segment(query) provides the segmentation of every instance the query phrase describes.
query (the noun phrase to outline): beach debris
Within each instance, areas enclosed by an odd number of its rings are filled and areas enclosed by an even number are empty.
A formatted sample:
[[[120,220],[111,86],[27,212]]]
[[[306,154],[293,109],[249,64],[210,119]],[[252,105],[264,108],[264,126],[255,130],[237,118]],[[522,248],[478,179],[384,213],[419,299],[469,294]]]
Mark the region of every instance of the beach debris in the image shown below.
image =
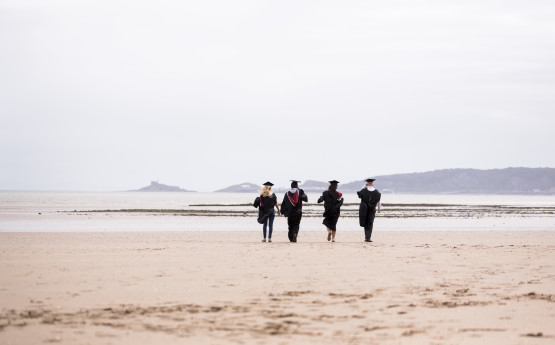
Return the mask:
[[[539,333],[527,333],[522,335],[522,336],[529,337],[543,337],[543,333],[541,332],[537,332]]]

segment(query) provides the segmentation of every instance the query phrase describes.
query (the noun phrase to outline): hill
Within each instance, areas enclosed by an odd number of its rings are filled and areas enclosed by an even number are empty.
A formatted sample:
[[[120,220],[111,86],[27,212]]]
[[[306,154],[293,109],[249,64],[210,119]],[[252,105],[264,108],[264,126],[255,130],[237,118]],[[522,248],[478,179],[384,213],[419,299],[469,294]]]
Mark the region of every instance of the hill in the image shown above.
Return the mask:
[[[385,193],[406,193],[467,194],[555,194],[555,168],[506,168],[485,170],[473,169],[447,169],[425,172],[374,176],[377,180],[375,184],[378,189]],[[256,192],[262,187],[251,183],[244,183],[221,189],[216,192]],[[299,186],[308,192],[320,192],[328,188],[328,182],[308,180]],[[339,184],[339,191],[353,192],[361,189],[365,183],[363,179],[353,182]],[[274,188],[274,192],[283,192],[289,189],[287,185],[280,188]]]
[[[322,192],[322,191],[327,189],[329,184],[328,182],[317,181],[313,180],[308,180],[300,184],[300,188],[301,188],[306,192]],[[290,186],[285,186],[287,187],[282,187],[274,189],[274,192],[279,193],[283,193],[290,190]]]
[[[406,193],[430,193],[453,194],[555,194],[555,168],[506,168],[502,169],[481,170],[475,169],[448,169],[417,173],[376,176],[376,187],[383,192]],[[342,190],[350,191],[359,190],[364,184],[364,180],[361,180],[341,185]]]
[[[261,186],[251,183],[245,182],[245,183],[233,185],[222,189],[216,190],[215,192],[237,193],[254,193],[261,190]]]
[[[129,192],[194,192],[194,191],[183,189],[179,187],[175,186],[171,186],[159,183],[155,181],[152,181],[150,186],[146,186],[137,190],[132,190]]]

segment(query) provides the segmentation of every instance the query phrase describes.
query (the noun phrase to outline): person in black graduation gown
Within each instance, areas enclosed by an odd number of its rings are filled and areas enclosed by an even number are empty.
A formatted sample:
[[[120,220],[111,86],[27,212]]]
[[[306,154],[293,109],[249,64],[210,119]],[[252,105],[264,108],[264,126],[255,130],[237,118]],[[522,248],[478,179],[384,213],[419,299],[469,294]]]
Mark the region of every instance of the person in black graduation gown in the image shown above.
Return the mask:
[[[359,223],[361,227],[364,227],[365,235],[365,242],[372,242],[371,237],[373,229],[373,224],[376,213],[376,207],[379,214],[381,206],[381,193],[374,187],[374,183],[375,179],[366,179],[366,185],[364,188],[357,192],[357,194],[361,201],[359,208]]]
[[[330,184],[327,191],[324,191],[322,195],[317,202],[319,203],[324,202],[324,210],[325,208],[323,224],[327,227],[328,233],[327,240],[330,241],[335,242],[336,226],[338,219],[340,215],[340,208],[342,205],[344,200],[342,197],[342,193],[337,192],[338,181],[334,180],[329,182]]]
[[[266,242],[267,228],[269,224],[268,242],[272,242],[271,238],[273,230],[273,223],[275,216],[275,212],[274,207],[276,208],[279,216],[280,212],[279,207],[277,203],[277,198],[275,194],[270,191],[273,185],[271,182],[266,182],[260,193],[260,196],[255,199],[253,206],[259,210],[258,221],[261,224],[263,224],[263,238],[262,242]]]
[[[281,206],[281,212],[288,220],[288,235],[290,242],[297,242],[297,238],[300,226],[302,215],[302,202],[308,202],[307,196],[302,189],[297,188],[300,181],[292,180],[291,186],[291,190],[285,193]]]

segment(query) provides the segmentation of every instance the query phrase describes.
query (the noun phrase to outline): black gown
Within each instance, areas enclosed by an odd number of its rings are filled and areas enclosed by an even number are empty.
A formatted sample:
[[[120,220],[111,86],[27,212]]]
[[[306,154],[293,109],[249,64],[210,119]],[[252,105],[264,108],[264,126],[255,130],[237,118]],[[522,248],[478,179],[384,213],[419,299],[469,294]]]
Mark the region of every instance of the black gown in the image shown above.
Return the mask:
[[[372,214],[375,215],[375,211],[376,205],[380,202],[381,198],[381,194],[376,188],[374,191],[370,191],[366,188],[361,189],[363,190],[356,192],[361,201],[359,208],[359,223],[361,227],[365,227],[373,223],[373,219]]]
[[[373,224],[376,212],[376,205],[380,202],[381,198],[381,193],[377,190],[370,191],[366,188],[364,188],[357,193],[361,201],[359,208],[359,223],[361,227],[364,227],[365,235],[365,240],[370,242],[373,229]]]
[[[340,215],[340,207],[342,206],[344,199],[339,196],[339,193],[335,192],[328,191],[324,191],[322,195],[318,200],[318,203],[324,202],[324,207],[325,211],[323,215],[324,217],[323,224],[328,228],[335,231],[337,222]]]
[[[308,202],[307,196],[302,189],[298,189],[299,193],[298,201],[295,206],[288,197],[294,195],[289,192],[285,193],[283,201],[281,205],[280,211],[283,216],[287,217],[288,221],[288,237],[291,242],[297,242],[297,238],[300,226],[302,215],[302,205],[303,201]]]
[[[273,212],[273,208],[277,203],[277,199],[276,195],[272,193],[272,195],[268,197],[266,196],[262,197],[262,196],[256,198],[253,204],[253,206],[259,210],[259,213],[257,221],[261,224],[264,224],[268,218]]]

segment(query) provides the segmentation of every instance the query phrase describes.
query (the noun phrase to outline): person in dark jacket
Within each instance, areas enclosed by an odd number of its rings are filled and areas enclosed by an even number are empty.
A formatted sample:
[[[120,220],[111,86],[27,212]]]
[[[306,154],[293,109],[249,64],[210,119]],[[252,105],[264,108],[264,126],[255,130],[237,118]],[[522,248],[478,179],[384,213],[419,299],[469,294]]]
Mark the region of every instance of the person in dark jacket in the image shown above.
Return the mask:
[[[381,193],[374,187],[374,183],[375,179],[367,179],[365,187],[356,193],[361,200],[359,208],[359,223],[361,227],[364,227],[365,235],[365,242],[372,242],[371,237],[373,229],[373,224],[376,212],[376,207],[378,213],[380,213],[381,207]]]
[[[281,214],[288,218],[288,237],[291,242],[297,242],[297,238],[300,226],[302,215],[302,205],[303,201],[308,202],[307,196],[303,190],[298,188],[298,183],[301,181],[291,180],[291,190],[285,193],[281,206]]]
[[[318,203],[324,202],[324,207],[325,211],[323,215],[324,217],[323,223],[326,227],[328,232],[327,240],[330,241],[335,242],[336,228],[337,222],[340,215],[340,208],[342,205],[344,200],[341,193],[337,191],[339,181],[334,180],[329,182],[330,184],[328,190],[323,192],[322,196],[318,199]]]
[[[259,210],[259,213],[257,221],[261,224],[263,224],[263,238],[262,242],[266,242],[267,227],[269,226],[268,238],[268,242],[272,242],[273,222],[275,217],[275,213],[274,206],[277,210],[278,216],[280,215],[280,211],[277,202],[277,198],[275,194],[270,191],[273,185],[271,182],[266,182],[260,193],[260,196],[255,199],[253,206]]]

